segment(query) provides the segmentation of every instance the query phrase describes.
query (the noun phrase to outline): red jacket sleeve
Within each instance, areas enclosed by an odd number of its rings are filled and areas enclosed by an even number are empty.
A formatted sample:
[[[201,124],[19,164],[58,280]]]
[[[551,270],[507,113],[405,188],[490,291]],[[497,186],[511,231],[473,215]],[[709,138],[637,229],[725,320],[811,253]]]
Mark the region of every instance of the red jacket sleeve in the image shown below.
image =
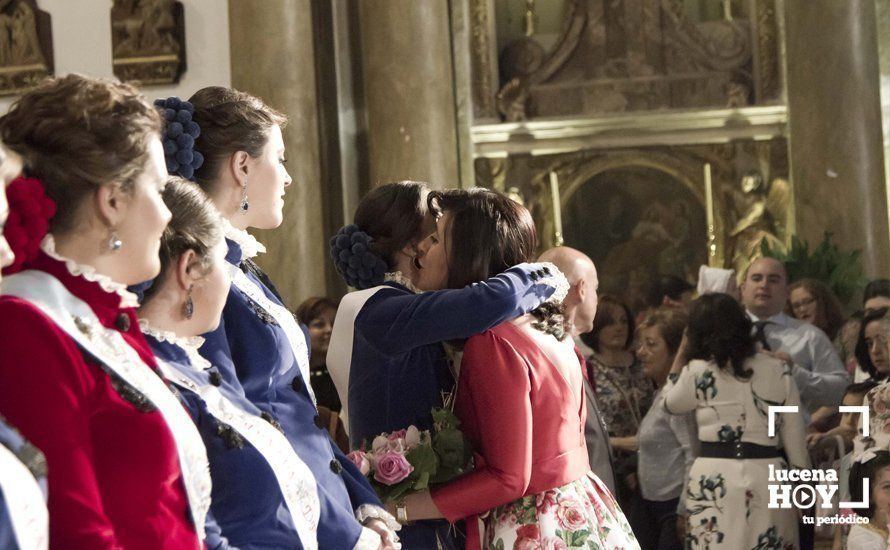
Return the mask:
[[[468,340],[461,364],[458,413],[468,426],[475,426],[474,449],[477,465],[476,469],[451,483],[432,491],[433,500],[446,519],[453,522],[468,516],[481,513],[520,498],[525,494],[531,477],[532,457],[532,411],[530,397],[531,382],[529,370],[525,361],[510,343],[489,331]]]
[[[33,306],[16,298],[5,297],[0,300],[0,412],[29,440],[45,454],[48,468],[48,505],[50,513],[50,540],[55,548],[121,548],[103,508],[91,455],[91,444],[88,426],[89,413],[84,408],[95,385],[95,378],[73,341]]]

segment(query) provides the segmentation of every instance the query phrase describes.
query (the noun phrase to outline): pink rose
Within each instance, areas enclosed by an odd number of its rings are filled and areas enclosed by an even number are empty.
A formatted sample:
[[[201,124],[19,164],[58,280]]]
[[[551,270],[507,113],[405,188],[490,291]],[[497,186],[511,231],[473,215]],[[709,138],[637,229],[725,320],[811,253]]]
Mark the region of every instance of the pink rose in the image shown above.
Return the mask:
[[[519,527],[516,531],[517,536],[520,538],[527,538],[535,540],[540,540],[540,532],[538,524],[527,524]]]
[[[885,412],[887,408],[886,405],[882,399],[879,399],[875,401],[874,406],[875,410],[877,413],[881,413]]]
[[[543,541],[543,550],[568,550],[566,542],[561,539],[557,538],[545,538]]]
[[[400,439],[404,439],[407,432],[408,431],[404,429],[402,430],[392,432],[387,436],[390,441],[394,441]]]
[[[376,470],[373,476],[375,480],[386,485],[393,485],[398,483],[407,478],[414,469],[412,465],[408,462],[404,455],[393,451],[387,451],[383,455],[378,457],[376,461]]]
[[[587,526],[587,520],[583,513],[583,510],[579,502],[573,498],[567,497],[560,500],[556,513],[558,521],[562,528],[569,531],[575,531],[583,528]]]
[[[540,513],[547,513],[551,508],[556,506],[557,502],[556,497],[556,492],[549,490],[542,494],[540,492],[536,497],[536,507]]]
[[[516,531],[517,539],[514,543],[513,550],[541,550],[541,540],[539,528],[537,524],[519,526]]]
[[[367,458],[363,452],[359,451],[351,451],[347,456],[352,462],[360,471],[362,475],[366,476],[370,470],[370,464]]]

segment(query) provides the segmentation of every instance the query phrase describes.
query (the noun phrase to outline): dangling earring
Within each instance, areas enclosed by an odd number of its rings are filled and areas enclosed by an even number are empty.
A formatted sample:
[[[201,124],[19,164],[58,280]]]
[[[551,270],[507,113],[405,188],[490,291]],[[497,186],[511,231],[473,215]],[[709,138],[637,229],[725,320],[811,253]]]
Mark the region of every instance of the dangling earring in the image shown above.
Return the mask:
[[[194,312],[194,304],[191,295],[192,290],[192,286],[190,286],[188,292],[187,298],[185,303],[183,307],[183,311],[184,317],[188,320],[192,319]]]
[[[249,203],[247,195],[247,183],[246,180],[242,188],[241,197],[239,206],[239,210],[241,214],[246,214],[249,208]]]
[[[107,242],[107,247],[111,252],[115,252],[121,249],[122,245],[122,241],[119,238],[115,230],[112,228],[110,236]]]

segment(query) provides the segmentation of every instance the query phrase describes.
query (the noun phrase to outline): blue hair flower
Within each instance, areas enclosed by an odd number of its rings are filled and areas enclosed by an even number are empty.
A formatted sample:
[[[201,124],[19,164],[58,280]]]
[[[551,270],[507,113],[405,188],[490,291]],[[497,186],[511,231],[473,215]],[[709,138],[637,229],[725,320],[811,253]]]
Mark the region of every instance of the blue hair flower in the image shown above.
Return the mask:
[[[194,149],[195,141],[200,135],[200,127],[192,118],[194,106],[189,102],[176,97],[155,100],[154,104],[164,118],[166,126],[162,136],[166,164],[168,173],[172,175],[178,175],[186,179],[193,180],[195,171],[203,165],[204,157]]]
[[[366,233],[353,224],[341,228],[330,241],[330,253],[336,269],[350,287],[361,289],[371,288],[382,284],[387,270],[387,264],[382,258],[371,250],[372,238]]]

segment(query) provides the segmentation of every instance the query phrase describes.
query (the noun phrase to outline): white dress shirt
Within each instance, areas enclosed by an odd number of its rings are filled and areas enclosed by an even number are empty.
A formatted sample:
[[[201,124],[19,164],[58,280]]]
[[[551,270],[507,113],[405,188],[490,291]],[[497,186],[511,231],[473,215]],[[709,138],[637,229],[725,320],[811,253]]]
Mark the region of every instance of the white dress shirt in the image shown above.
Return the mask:
[[[849,377],[832,343],[823,331],[813,325],[805,323],[781,313],[765,319],[760,319],[749,311],[748,314],[753,322],[767,321],[764,331],[772,352],[784,352],[790,355],[794,363],[792,374],[799,389],[802,404],[808,413],[812,413],[821,406],[837,406],[841,403],[844,391],[850,382]]]

